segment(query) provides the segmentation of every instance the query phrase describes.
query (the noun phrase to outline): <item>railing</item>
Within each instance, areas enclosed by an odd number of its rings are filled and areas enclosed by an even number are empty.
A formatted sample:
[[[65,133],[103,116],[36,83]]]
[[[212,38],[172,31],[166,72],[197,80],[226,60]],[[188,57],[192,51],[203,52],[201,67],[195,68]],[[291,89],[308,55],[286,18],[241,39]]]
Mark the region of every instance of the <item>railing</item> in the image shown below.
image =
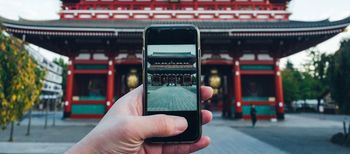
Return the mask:
[[[286,11],[260,10],[261,11],[247,10],[62,10],[61,13],[61,19],[182,19],[180,20],[188,19],[213,20],[217,19],[226,20],[267,20],[271,19],[280,20],[288,20],[290,12]]]
[[[190,1],[170,2],[166,1],[146,0],[121,0],[119,1],[85,1],[78,3],[65,3],[62,7],[63,10],[149,10],[147,9],[154,10],[186,10],[190,9],[195,10],[286,10],[286,4],[274,4],[263,2],[253,1],[229,1],[223,0],[209,1],[211,0],[205,1]]]

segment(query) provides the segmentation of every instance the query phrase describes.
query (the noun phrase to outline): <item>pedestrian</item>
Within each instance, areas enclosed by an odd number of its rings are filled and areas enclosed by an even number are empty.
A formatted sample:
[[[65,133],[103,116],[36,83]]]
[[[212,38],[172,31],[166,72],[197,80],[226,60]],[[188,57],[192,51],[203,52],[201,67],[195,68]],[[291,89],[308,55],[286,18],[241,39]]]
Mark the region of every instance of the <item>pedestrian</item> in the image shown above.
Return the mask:
[[[255,127],[255,125],[257,121],[256,112],[255,105],[252,105],[251,107],[250,114],[252,123],[252,127]]]
[[[202,136],[196,143],[187,144],[183,143],[161,144],[150,144],[144,143],[144,139],[152,137],[164,137],[173,136],[183,132],[187,129],[187,121],[182,117],[166,115],[162,114],[149,116],[142,116],[142,103],[143,89],[141,85],[118,100],[106,114],[96,127],[87,135],[77,143],[70,148],[66,153],[69,154],[82,153],[86,154],[95,153],[126,153],[130,154],[135,153],[151,154],[164,153],[192,153],[204,148],[210,144],[210,138],[206,136]],[[201,94],[202,100],[206,100],[212,97],[213,91],[210,87],[202,86],[201,89]],[[202,120],[202,125],[210,122],[212,118],[211,112],[207,110],[201,110]]]

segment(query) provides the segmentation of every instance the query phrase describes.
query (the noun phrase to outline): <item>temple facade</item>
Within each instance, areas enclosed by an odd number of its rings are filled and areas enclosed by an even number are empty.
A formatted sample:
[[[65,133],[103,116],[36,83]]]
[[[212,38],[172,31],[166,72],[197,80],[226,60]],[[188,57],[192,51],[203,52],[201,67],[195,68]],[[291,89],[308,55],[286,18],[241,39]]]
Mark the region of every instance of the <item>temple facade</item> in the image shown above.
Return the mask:
[[[193,24],[199,28],[201,35],[201,67],[202,73],[201,80],[202,84],[213,87],[215,93],[212,99],[204,102],[204,107],[209,109],[222,111],[224,116],[239,118],[250,118],[249,114],[251,105],[256,105],[257,117],[261,119],[284,119],[284,103],[282,82],[279,59],[312,47],[344,31],[350,22],[350,18],[332,22],[327,20],[310,22],[289,20],[290,12],[286,9],[290,0],[68,0],[62,0],[62,8],[59,20],[34,21],[21,19],[17,21],[1,18],[0,20],[8,32],[26,41],[57,53],[69,57],[66,95],[64,107],[64,118],[101,118],[118,98],[140,85],[142,80],[142,34],[145,27],[152,24]],[[159,72],[152,79],[156,85],[159,82],[168,82],[172,84],[184,84],[192,79],[185,72],[166,78],[159,74],[161,65],[153,68]]]
[[[172,86],[188,86],[192,85],[192,75],[196,73],[196,69],[194,65],[197,57],[189,52],[175,53],[155,52],[148,56],[148,62],[150,66],[147,71],[151,77],[149,78],[151,79],[150,84],[153,86],[159,86],[163,85]]]

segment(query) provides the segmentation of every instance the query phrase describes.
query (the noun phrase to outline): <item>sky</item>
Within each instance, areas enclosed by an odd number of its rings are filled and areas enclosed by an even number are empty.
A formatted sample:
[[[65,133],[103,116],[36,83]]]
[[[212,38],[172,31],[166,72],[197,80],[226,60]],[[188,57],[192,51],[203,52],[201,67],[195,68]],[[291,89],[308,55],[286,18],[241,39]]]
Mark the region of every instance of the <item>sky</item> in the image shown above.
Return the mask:
[[[329,19],[333,21],[342,19],[350,15],[350,0],[293,0],[289,3],[288,10],[293,14],[290,16],[290,20],[311,21],[316,21],[320,20]],[[38,20],[59,19],[58,13],[60,10],[60,6],[61,2],[58,0],[0,0],[0,16],[7,18],[16,20],[20,18],[28,19],[33,20]],[[348,27],[346,32],[344,32],[314,47],[316,49],[323,53],[331,54],[338,50],[340,45],[341,40],[345,39],[350,38],[350,27]],[[281,60],[282,68],[289,59],[296,67],[301,68],[306,61],[310,59],[307,55],[307,52],[303,51],[282,59]],[[39,52],[50,60],[59,57],[67,58],[38,47],[33,47],[39,50]]]

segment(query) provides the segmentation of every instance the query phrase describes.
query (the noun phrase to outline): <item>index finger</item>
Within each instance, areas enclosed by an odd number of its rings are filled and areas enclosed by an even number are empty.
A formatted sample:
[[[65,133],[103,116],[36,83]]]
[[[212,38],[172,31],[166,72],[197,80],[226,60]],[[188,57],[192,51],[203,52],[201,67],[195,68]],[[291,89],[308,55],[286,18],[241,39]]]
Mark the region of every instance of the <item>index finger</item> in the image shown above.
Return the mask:
[[[201,98],[202,100],[206,100],[212,97],[213,93],[213,89],[211,87],[207,86],[201,86],[201,90],[200,88],[201,92]]]

